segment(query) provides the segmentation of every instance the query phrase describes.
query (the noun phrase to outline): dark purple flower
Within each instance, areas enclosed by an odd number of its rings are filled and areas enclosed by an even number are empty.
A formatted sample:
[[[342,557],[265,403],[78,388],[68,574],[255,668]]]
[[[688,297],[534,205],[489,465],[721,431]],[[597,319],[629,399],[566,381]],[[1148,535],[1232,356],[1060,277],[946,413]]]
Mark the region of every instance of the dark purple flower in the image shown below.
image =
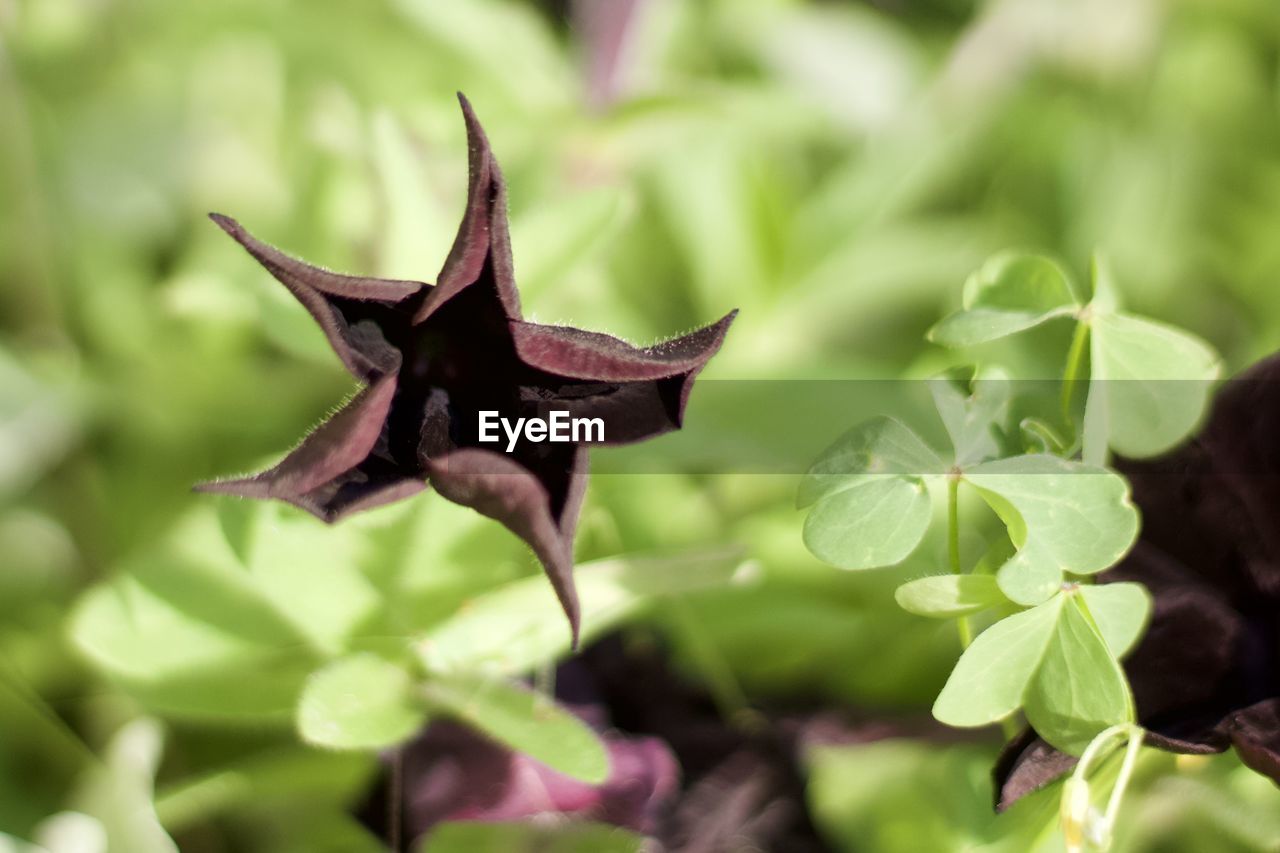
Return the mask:
[[[469,138],[469,192],[460,230],[435,284],[340,275],[303,263],[254,238],[234,220],[216,213],[210,216],[298,298],[317,321],[345,366],[366,387],[275,467],[251,477],[201,484],[200,490],[288,501],[331,523],[348,514],[411,496],[429,484],[445,497],[501,522],[528,543],[543,565],[570,622],[576,645],[580,611],[572,577],[572,539],[587,479],[587,446],[581,442],[539,442],[521,439],[508,454],[506,441],[482,443],[478,413],[489,410],[510,421],[562,412],[569,418],[600,418],[605,444],[631,443],[679,428],[693,380],[720,346],[736,311],[689,335],[641,349],[608,335],[523,321],[514,280],[506,213],[506,187],[485,135],[467,100],[459,95]]]
[[[1184,447],[1163,458],[1147,462],[1124,461],[1118,466],[1132,481],[1135,501],[1143,513],[1143,530],[1137,547],[1119,566],[1105,575],[1104,581],[1141,581],[1153,593],[1155,605],[1151,624],[1142,642],[1125,664],[1148,743],[1176,753],[1220,753],[1233,746],[1244,764],[1280,783],[1280,358],[1279,354],[1261,362],[1220,390],[1204,430]],[[995,771],[1000,808],[1062,775],[1075,763],[1028,732],[1008,745]]]
[[[611,762],[611,776],[601,785],[592,785],[569,778],[524,755],[515,753],[460,724],[444,721],[432,723],[422,736],[404,748],[401,754],[404,794],[402,813],[407,840],[419,838],[443,821],[507,822],[551,814],[609,823],[644,834],[653,832],[658,811],[678,792],[680,771],[674,756],[659,738],[631,737],[612,731],[602,734]]]
[[[659,849],[695,853],[750,849],[792,853],[824,853],[831,849],[811,822],[806,795],[806,752],[814,746],[948,732],[930,721],[924,729],[897,721],[852,721],[836,713],[814,711],[811,702],[786,714],[752,713],[742,721],[727,721],[705,690],[676,672],[659,648],[611,635],[560,665],[555,680],[558,699],[602,733],[613,765],[609,780],[595,787],[572,781],[455,723],[437,722],[403,750],[401,783],[394,786],[389,772],[381,773],[357,813],[364,824],[378,837],[388,837],[391,815],[401,818],[400,836],[411,844],[445,820],[512,821],[553,813],[619,825],[652,837]],[[401,798],[395,809],[388,800],[397,789]]]

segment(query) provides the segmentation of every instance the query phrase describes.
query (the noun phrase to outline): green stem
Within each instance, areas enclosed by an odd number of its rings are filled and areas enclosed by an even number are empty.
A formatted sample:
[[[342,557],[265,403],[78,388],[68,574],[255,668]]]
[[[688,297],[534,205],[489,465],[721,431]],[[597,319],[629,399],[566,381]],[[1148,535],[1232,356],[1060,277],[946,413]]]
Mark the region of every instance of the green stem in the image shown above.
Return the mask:
[[[723,718],[731,722],[750,726],[754,724],[755,715],[749,706],[748,700],[732,669],[712,640],[705,634],[688,604],[677,596],[670,596],[667,600],[669,604],[668,612],[684,635],[691,655],[710,691],[713,701]]]
[[[1083,362],[1090,331],[1090,323],[1086,317],[1081,317],[1077,323],[1068,353],[1061,395],[1061,407],[1064,420],[1069,427],[1072,423],[1072,406]]]
[[[959,476],[951,475],[948,479],[948,545],[950,569],[953,574],[962,574],[960,549],[958,491],[959,487]]]
[[[1085,750],[1063,791],[1062,819],[1064,835],[1069,839],[1098,838],[1097,847],[1104,851],[1110,848],[1112,829],[1138,760],[1146,730],[1134,723],[1123,723],[1111,727],[1098,734]],[[1122,743],[1126,745],[1124,760],[1112,788],[1104,814],[1096,819],[1089,817],[1088,777],[1093,770],[1107,760]],[[1080,849],[1079,845],[1068,844],[1069,849]]]
[[[1107,805],[1105,816],[1108,827],[1113,826],[1126,790],[1136,765],[1145,735],[1145,730],[1134,725],[1130,730],[1129,740],[1123,764]]]
[[[950,570],[952,574],[962,574],[962,569],[960,549],[959,520],[959,502],[958,498],[959,476],[953,474],[948,477],[948,547]],[[972,628],[968,616],[960,616],[957,620],[957,628],[962,649],[967,649],[973,640]]]

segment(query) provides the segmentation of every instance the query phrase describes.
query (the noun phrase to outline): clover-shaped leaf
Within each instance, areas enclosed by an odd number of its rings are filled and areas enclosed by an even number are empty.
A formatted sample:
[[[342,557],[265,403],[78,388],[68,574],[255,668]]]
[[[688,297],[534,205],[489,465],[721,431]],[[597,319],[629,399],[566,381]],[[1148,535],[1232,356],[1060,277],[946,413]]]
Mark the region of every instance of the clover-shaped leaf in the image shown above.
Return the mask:
[[[1062,751],[1079,755],[1097,734],[1108,727],[1134,719],[1133,700],[1122,670],[1099,629],[1091,620],[1081,596],[1067,596],[1044,652],[1043,658],[1025,697],[1024,706],[1028,721],[1045,740]]]
[[[957,466],[964,467],[996,456],[1000,450],[1000,430],[1010,408],[1009,378],[1000,371],[985,371],[971,377],[967,372],[952,372],[928,381],[935,406],[951,441],[954,451],[954,461]]]
[[[1133,719],[1133,702],[1114,650],[1132,644],[1148,609],[1144,591],[1135,584],[1117,584],[1113,590],[1107,586],[1070,588],[1035,607],[998,621],[977,637],[961,657],[934,705],[934,716],[942,722],[959,727],[976,727],[996,722],[1023,708],[1036,732],[1058,748],[1078,754],[1101,729]],[[1090,602],[1102,603],[1095,615]]]
[[[1100,419],[1108,446],[1128,457],[1150,457],[1167,451],[1193,432],[1203,415],[1213,382],[1219,376],[1221,365],[1216,352],[1200,338],[1170,326],[1134,316],[1119,313],[1095,315],[1091,323],[1090,342],[1092,384],[1089,404],[1088,417]]]
[[[1212,384],[1222,371],[1218,354],[1204,340],[1171,326],[1123,312],[1106,263],[1096,258],[1093,267],[1093,291],[1089,303],[1081,305],[1072,294],[1064,274],[1053,262],[1039,256],[1005,253],[992,258],[965,282],[962,310],[946,318],[929,332],[929,339],[949,347],[971,346],[1021,332],[1057,317],[1073,317],[1079,325],[1066,370],[1066,382],[1074,383],[1088,353],[1090,384],[1083,431],[1085,460],[1097,463],[1105,461],[1107,447],[1130,457],[1154,456],[1168,450],[1192,432],[1202,416]]]
[[[824,451],[810,468],[799,489],[796,507],[803,508],[838,491],[850,488],[886,475],[899,475],[916,478],[928,474],[944,472],[945,466],[941,458],[908,427],[892,417],[877,417],[862,423],[849,430]]]
[[[917,547],[927,531],[932,515],[930,497],[922,479],[897,476],[872,475],[858,480],[820,501],[806,518],[803,535],[805,544],[814,555],[836,567],[855,570],[893,565],[903,560]]]
[[[1110,567],[1132,546],[1138,531],[1138,516],[1123,478],[1105,469],[1047,455],[1035,454],[984,463],[964,473],[965,480],[976,487],[1005,523],[1018,552],[998,570],[997,579],[1003,593],[1017,603],[1033,606],[1049,599],[1061,585],[1065,574],[1090,575]]]
[[[1117,658],[1122,658],[1131,650],[1143,633],[1152,611],[1152,599],[1150,593],[1140,583],[1124,582],[1079,587],[1079,592],[1088,608],[1089,613],[1111,652]]]
[[[1038,606],[1001,620],[979,635],[963,654],[934,704],[933,714],[940,722],[957,727],[976,727],[995,722],[1008,716],[1022,706],[1027,687],[1038,668],[1053,635],[1064,600],[1059,595]]]
[[[990,259],[965,282],[962,301],[963,309],[935,325],[927,334],[930,340],[948,347],[963,347],[991,341],[1026,330],[1058,317],[1072,316],[1079,307],[1064,273],[1055,263],[1043,257],[1018,253],[1002,253]]]
[[[804,542],[811,552],[828,563],[847,569],[865,569],[892,565],[906,558],[919,544],[927,530],[932,516],[930,498],[922,476],[942,472],[945,464],[912,430],[893,418],[881,417],[862,423],[838,439],[816,461],[801,484],[797,502],[801,507],[817,502],[804,524]]]
[[[304,688],[297,710],[297,728],[303,739],[314,745],[335,749],[370,750],[386,748],[406,740],[419,730],[426,720],[426,708],[414,695],[413,676],[403,668],[372,654],[362,653],[340,659],[313,674]]]

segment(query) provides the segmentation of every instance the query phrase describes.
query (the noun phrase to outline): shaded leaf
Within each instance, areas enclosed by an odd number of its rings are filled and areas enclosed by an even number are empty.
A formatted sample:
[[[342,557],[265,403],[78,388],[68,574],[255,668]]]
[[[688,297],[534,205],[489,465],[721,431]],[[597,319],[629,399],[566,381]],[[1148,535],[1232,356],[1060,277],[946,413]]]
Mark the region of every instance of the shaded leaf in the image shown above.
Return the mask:
[[[639,853],[646,847],[643,837],[613,826],[593,823],[574,823],[558,826],[549,826],[528,822],[488,823],[474,822],[450,822],[442,825],[431,833],[418,849],[422,853],[540,853],[552,850],[562,853]]]
[[[568,776],[593,784],[600,784],[608,778],[610,767],[606,749],[597,736],[586,724],[548,699],[512,682],[480,674],[459,672],[447,673],[431,673],[422,688],[422,695],[430,708],[453,717],[484,733],[493,739]]]
[[[847,432],[825,450],[810,468],[801,484],[796,507],[802,508],[840,489],[853,487],[872,477],[888,474],[894,474],[917,477],[928,474],[942,474],[946,467],[938,455],[909,428],[893,418],[879,417],[860,424]]]
[[[974,574],[964,575],[947,574],[916,579],[900,586],[895,593],[895,599],[902,608],[917,615],[938,618],[947,618],[966,615],[1009,602],[998,586],[994,576]]]
[[[816,557],[841,568],[854,570],[893,565],[902,561],[917,547],[927,531],[932,515],[930,496],[922,481],[898,476],[871,475],[821,500],[806,517],[803,533],[804,543]]]
[[[1000,373],[990,373],[970,378],[953,374],[929,380],[930,389],[936,407],[952,442],[955,464],[962,467],[996,456],[999,451],[999,431],[1008,412],[1009,400],[1009,378]]]

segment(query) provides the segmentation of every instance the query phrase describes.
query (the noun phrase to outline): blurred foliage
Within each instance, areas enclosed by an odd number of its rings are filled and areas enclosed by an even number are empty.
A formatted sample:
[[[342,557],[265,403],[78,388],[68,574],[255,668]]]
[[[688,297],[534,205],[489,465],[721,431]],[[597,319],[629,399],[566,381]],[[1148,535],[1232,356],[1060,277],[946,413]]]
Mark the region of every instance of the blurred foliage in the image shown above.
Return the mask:
[[[210,209],[232,213],[268,240],[333,268],[431,280],[448,247],[465,188],[465,147],[452,93],[465,90],[482,116],[510,182],[516,265],[528,314],[645,340],[743,309],[709,376],[762,378],[919,377],[951,365],[952,354],[920,342],[926,329],[958,304],[959,284],[991,251],[1010,246],[1047,253],[1082,271],[1096,247],[1107,251],[1133,310],[1191,329],[1214,344],[1233,370],[1280,345],[1280,6],[1272,0],[961,0],[640,2],[626,51],[611,60],[567,3],[291,0],[0,0],[0,732],[0,831],[50,850],[172,850],[159,825],[189,851],[350,851],[380,848],[348,815],[375,762],[301,746],[286,721],[304,675],[363,633],[401,642],[450,615],[470,596],[537,571],[514,537],[429,495],[328,531],[285,507],[248,511],[188,493],[191,482],[270,459],[351,387],[305,312],[203,218]],[[883,605],[897,584],[938,564],[944,544],[929,538],[903,568],[853,576],[821,565],[803,549],[791,477],[617,475],[595,479],[578,538],[581,558],[740,541],[762,568],[758,584],[689,597],[690,620],[649,617],[680,650],[710,644],[756,701],[809,699],[886,715],[927,708],[959,651],[951,631]],[[810,795],[828,837],[850,849],[909,850],[1004,838],[1013,850],[1052,820],[1053,805],[1031,803],[991,824],[986,774],[995,747],[885,743],[818,758]],[[1124,849],[1275,849],[1277,793],[1223,757],[1194,764],[1153,756],[1164,772],[1142,774]],[[203,633],[180,618],[132,649],[87,630],[131,630],[138,602],[178,598],[201,605],[225,631]],[[1057,370],[1066,341],[1004,342],[1032,377]],[[229,585],[209,568],[210,551],[233,552],[255,524],[258,554]],[[239,689],[155,679],[205,653]],[[200,712],[232,695],[267,713],[250,726]]]

